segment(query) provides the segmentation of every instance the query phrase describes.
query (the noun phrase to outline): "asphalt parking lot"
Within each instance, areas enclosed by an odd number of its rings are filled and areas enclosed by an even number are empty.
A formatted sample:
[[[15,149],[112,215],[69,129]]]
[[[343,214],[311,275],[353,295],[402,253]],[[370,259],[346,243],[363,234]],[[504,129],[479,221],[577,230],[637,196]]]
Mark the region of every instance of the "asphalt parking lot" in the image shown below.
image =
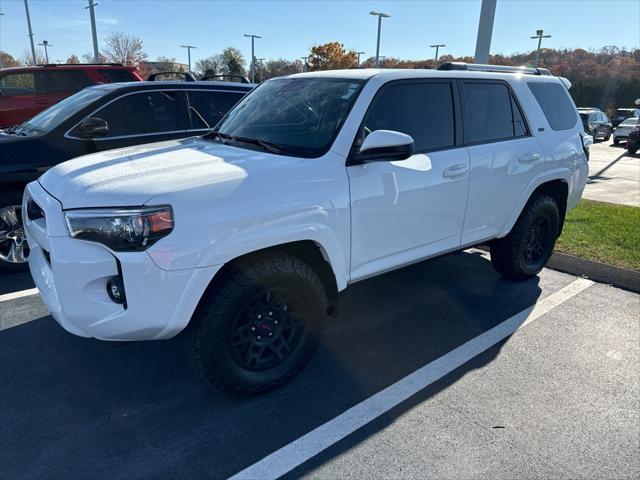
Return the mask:
[[[286,387],[254,399],[228,398],[210,389],[188,365],[182,336],[163,342],[111,343],[75,337],[63,331],[41,306],[28,273],[0,276],[0,465],[2,478],[128,478],[293,478],[639,478],[640,464],[640,295],[546,269],[536,278],[520,283],[507,281],[494,272],[485,253],[473,250],[428,261],[353,285],[341,297],[341,314],[328,328],[319,350],[305,371]],[[612,152],[607,176],[625,159],[616,160],[618,150],[601,143],[597,151]]]

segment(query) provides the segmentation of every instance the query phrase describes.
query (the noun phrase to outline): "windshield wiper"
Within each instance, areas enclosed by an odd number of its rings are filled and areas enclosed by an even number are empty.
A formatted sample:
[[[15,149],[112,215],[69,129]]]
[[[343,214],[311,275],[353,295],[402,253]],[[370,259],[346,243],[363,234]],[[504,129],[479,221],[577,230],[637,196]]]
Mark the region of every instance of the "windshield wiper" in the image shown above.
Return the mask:
[[[17,125],[12,127],[5,131],[9,134],[23,136],[27,136],[27,133],[19,129],[19,125]]]
[[[238,142],[247,143],[259,146],[268,151],[272,153],[281,153],[287,149],[285,146],[264,140],[260,139],[256,139],[244,137],[239,137],[228,134],[215,130],[210,133],[205,137],[216,137],[220,139],[222,144],[226,144],[225,140],[237,141]]]

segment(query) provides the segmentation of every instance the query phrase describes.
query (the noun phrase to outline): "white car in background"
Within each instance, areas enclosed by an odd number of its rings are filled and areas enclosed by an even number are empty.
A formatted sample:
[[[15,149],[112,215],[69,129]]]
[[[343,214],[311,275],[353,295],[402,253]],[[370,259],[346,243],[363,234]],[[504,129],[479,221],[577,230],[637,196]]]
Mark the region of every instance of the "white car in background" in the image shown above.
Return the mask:
[[[633,117],[625,120],[614,130],[613,137],[613,143],[616,145],[622,142],[626,142],[630,131],[637,126],[640,125],[640,117]]]
[[[568,91],[570,83],[544,70],[445,63],[438,69],[377,70],[361,69],[307,73],[267,80],[246,97],[208,135],[92,154],[57,165],[26,187],[22,210],[31,253],[28,266],[50,314],[71,334],[107,340],[144,340],[172,338],[187,327],[194,362],[215,388],[235,394],[256,394],[282,385],[303,368],[315,349],[327,319],[336,313],[338,293],[357,281],[436,256],[489,242],[493,266],[504,276],[521,281],[538,274],[551,255],[566,215],[580,200],[588,176],[588,136]]]

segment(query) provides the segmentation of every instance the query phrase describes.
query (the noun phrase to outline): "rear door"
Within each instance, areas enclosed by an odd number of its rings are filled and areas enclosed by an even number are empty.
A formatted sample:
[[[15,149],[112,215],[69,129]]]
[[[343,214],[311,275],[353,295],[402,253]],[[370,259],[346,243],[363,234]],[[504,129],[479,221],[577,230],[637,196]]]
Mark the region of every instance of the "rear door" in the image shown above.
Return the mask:
[[[519,104],[508,83],[501,81],[470,80],[461,82],[463,113],[465,120],[465,141],[470,159],[470,177],[468,203],[462,238],[462,244],[469,244],[495,237],[502,232],[517,206],[521,197],[529,184],[535,177],[544,175],[544,153],[538,141],[531,135]]]
[[[72,141],[71,150],[76,155],[140,144],[149,143],[185,137],[189,124],[185,97],[182,91],[176,90],[154,90],[124,94],[86,117],[97,117],[106,121],[108,126],[108,134],[88,139],[84,138],[78,126],[71,130],[67,136]]]
[[[215,127],[225,114],[241,99],[245,96],[247,92],[241,91],[217,90],[201,90],[190,90],[186,92],[188,103],[190,122],[189,134],[198,135],[203,134]]]
[[[53,67],[50,69],[44,69],[36,73],[36,93],[35,102],[40,111],[45,109],[54,104],[88,86],[93,84],[92,80],[88,77],[84,71],[76,69],[72,70],[56,69]]]

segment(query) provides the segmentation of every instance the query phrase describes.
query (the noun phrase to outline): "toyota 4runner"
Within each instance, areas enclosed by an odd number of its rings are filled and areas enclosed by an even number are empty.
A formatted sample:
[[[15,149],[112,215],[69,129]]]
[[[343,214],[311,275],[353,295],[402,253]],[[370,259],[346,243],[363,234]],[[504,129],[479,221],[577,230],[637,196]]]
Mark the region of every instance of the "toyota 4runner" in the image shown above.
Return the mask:
[[[72,334],[107,340],[167,339],[186,329],[194,362],[213,385],[228,393],[256,394],[283,384],[301,370],[312,355],[327,320],[336,314],[338,292],[355,282],[400,267],[479,244],[489,243],[493,266],[505,276],[519,281],[538,274],[550,257],[568,211],[579,202],[587,177],[589,135],[585,134],[566,81],[541,70],[445,63],[439,70],[349,70],[298,74],[266,81],[246,97],[206,136],[133,147],[88,155],[58,165],[27,186],[22,208],[30,250],[29,267],[42,297],[53,317]]]

